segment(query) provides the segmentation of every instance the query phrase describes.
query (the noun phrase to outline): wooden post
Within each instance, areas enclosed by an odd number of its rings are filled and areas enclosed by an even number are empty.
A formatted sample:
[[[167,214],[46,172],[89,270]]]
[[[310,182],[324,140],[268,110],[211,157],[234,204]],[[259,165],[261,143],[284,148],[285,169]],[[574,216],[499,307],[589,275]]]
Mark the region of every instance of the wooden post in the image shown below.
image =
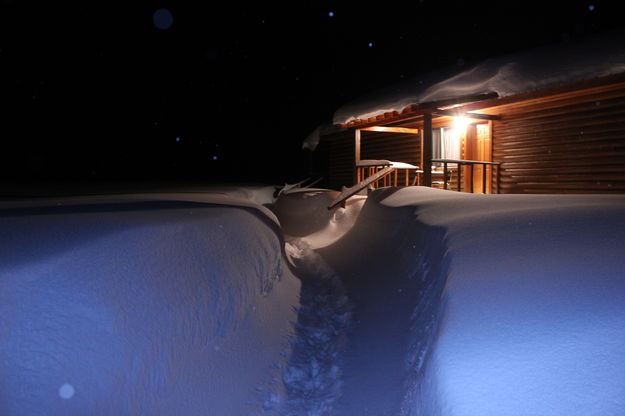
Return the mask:
[[[357,175],[357,164],[361,159],[361,132],[359,129],[355,129],[354,158],[354,184],[359,183],[359,181]]]
[[[424,116],[423,128],[422,143],[422,157],[423,165],[422,163],[423,177],[423,186],[432,187],[432,144],[433,140],[432,135],[432,113],[425,113]]]
[[[485,145],[485,160],[490,161],[488,162],[493,162],[492,157],[493,130],[493,121],[488,121],[488,135],[486,139],[487,143]],[[493,179],[495,166],[491,164],[490,176],[486,179],[488,180],[487,185],[487,192],[493,193]]]
[[[482,166],[482,192],[483,194],[487,194],[487,186],[486,182],[487,178],[487,166],[488,165],[484,164]]]

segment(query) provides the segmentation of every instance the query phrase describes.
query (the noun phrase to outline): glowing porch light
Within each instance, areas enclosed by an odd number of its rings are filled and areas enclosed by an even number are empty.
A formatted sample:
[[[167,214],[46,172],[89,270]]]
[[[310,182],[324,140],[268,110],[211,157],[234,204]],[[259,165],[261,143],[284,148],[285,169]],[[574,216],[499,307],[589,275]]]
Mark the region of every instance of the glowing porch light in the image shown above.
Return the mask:
[[[465,131],[467,127],[470,123],[470,119],[465,116],[457,116],[459,117],[454,117],[453,124],[453,128],[458,131]]]

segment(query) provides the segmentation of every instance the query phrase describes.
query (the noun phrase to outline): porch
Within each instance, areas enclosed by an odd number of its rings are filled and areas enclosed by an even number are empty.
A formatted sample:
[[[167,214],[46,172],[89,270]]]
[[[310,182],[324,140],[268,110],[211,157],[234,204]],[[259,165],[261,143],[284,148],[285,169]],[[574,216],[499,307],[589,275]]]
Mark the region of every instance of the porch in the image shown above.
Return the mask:
[[[436,108],[424,112],[409,125],[399,126],[386,125],[360,126],[353,129],[354,139],[354,185],[389,167],[392,167],[370,184],[374,187],[419,185],[475,193],[499,193],[499,163],[492,161],[492,120],[500,120],[499,115],[468,112],[461,112],[443,108]],[[375,156],[393,153],[393,138],[399,145],[401,136],[408,136],[407,140],[416,144],[410,161],[406,160],[373,159],[363,146],[365,132],[367,136],[373,133],[387,133],[388,143],[385,149],[371,140],[366,145],[372,148]],[[363,150],[369,157],[362,158]]]

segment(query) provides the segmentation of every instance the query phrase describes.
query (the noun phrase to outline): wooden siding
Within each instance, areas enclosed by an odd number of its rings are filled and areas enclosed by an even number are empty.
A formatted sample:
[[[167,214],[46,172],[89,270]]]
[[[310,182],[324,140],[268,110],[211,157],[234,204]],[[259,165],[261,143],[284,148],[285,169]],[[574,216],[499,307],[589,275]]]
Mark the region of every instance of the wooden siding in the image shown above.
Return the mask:
[[[392,161],[410,163],[415,165],[419,164],[419,160],[420,139],[418,135],[410,134],[378,133],[374,132],[363,132],[361,146],[361,159],[387,159]]]
[[[472,106],[480,105],[480,112],[501,115],[501,120],[492,123],[492,161],[501,162],[500,173],[500,187],[491,191],[504,193],[625,193],[625,83],[620,75],[613,84],[599,83],[584,83],[584,89],[562,88],[549,94],[531,93],[517,101],[510,97],[490,101],[488,108],[483,107],[484,102],[459,108],[459,110],[473,110]],[[352,184],[354,175],[354,129],[348,129],[323,138],[321,147],[327,149],[326,186],[337,189]],[[420,165],[420,142],[411,135],[385,133],[363,132],[362,159],[388,159]],[[393,123],[399,127],[422,128],[422,122],[416,119]],[[449,125],[451,119],[447,117],[433,119],[434,128]],[[452,189],[456,189],[456,180],[452,177]]]
[[[320,143],[320,148],[327,157],[327,162],[323,168],[326,171],[322,173],[325,179],[325,185],[327,188],[340,190],[342,186],[349,186],[353,183],[354,169],[354,132],[350,129],[329,137],[323,137]]]
[[[502,163],[500,193],[592,193],[625,192],[625,86],[620,85],[611,89],[589,90],[584,94],[580,94],[512,104],[489,109],[488,112],[500,114],[503,120],[493,122],[493,160]]]

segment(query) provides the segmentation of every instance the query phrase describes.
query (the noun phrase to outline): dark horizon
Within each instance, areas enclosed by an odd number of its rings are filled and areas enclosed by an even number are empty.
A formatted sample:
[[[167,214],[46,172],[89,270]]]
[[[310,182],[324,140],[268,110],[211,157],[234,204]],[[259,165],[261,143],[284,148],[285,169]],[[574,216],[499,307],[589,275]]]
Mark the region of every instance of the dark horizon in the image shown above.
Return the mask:
[[[9,190],[26,183],[41,188],[56,182],[79,183],[86,189],[96,183],[173,182],[252,182],[277,184],[297,181],[309,176],[309,152],[301,150],[301,143],[316,126],[330,120],[337,107],[366,93],[416,75],[449,66],[466,66],[485,58],[557,42],[564,42],[623,27],[616,6],[606,2],[578,1],[546,6],[538,2],[485,2],[477,8],[475,3],[422,1],[399,8],[337,7],[320,4],[314,6],[197,6],[192,3],[146,2],[136,5],[100,3],[71,7],[4,0],[0,7],[0,60],[5,74],[2,80],[2,157],[0,182]]]

